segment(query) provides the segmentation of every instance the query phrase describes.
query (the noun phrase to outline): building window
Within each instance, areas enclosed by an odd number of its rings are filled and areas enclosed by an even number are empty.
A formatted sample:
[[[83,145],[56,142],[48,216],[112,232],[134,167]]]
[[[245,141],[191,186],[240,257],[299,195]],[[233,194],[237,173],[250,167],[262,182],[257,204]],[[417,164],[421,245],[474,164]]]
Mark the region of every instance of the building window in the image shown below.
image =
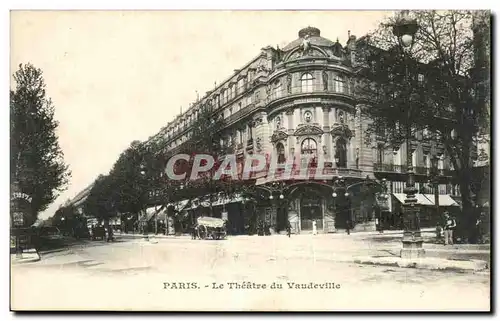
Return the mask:
[[[238,80],[237,87],[237,95],[243,93],[244,91],[244,86],[245,82],[244,78],[242,78]]]
[[[393,156],[393,164],[397,166],[400,166],[401,164],[401,150],[399,149],[395,150],[394,149]]]
[[[243,131],[241,130],[237,130],[238,140],[238,144],[242,144],[243,140]]]
[[[377,163],[379,164],[383,164],[384,160],[384,150],[383,146],[378,146],[377,149]]]
[[[301,76],[301,88],[302,92],[312,92],[313,90],[313,78],[311,74],[307,73]]]
[[[346,141],[343,137],[339,137],[336,142],[335,145],[335,155],[334,155],[336,166],[344,168],[347,167],[347,152]]]
[[[277,153],[278,159],[278,164],[282,164],[286,162],[285,149],[283,144],[282,143],[278,143],[276,146]]]
[[[338,92],[343,93],[346,91],[346,81],[344,76],[336,75],[335,75],[333,79],[334,89],[334,91]]]
[[[275,87],[274,92],[275,99],[276,98],[280,98],[282,95],[282,86],[281,82],[278,82]]]
[[[423,83],[424,81],[424,75],[422,74],[418,74],[418,80],[419,84]]]
[[[417,165],[417,151],[415,150],[413,150],[411,155],[412,157],[412,167],[416,167]]]
[[[381,125],[383,124],[378,124],[376,128],[376,132],[377,136],[382,137],[382,138],[385,137],[386,129],[385,131],[385,126]]]
[[[233,83],[230,88],[231,90],[231,97],[229,98],[234,99],[236,95],[236,86],[233,84],[235,83]]]
[[[252,139],[252,127],[249,125],[247,125],[247,135],[248,139]]]
[[[222,105],[224,105],[228,100],[228,90],[224,89],[222,92]]]
[[[444,168],[444,159],[443,155],[439,155],[438,158],[438,168],[439,170],[443,170]]]
[[[429,169],[431,167],[430,164],[431,166],[430,162],[430,158],[428,154],[424,154],[423,156],[423,160],[425,168]]]
[[[317,153],[317,145],[315,140],[310,138],[308,138],[304,140],[301,145],[301,154],[305,155],[306,154],[311,154],[316,155]]]

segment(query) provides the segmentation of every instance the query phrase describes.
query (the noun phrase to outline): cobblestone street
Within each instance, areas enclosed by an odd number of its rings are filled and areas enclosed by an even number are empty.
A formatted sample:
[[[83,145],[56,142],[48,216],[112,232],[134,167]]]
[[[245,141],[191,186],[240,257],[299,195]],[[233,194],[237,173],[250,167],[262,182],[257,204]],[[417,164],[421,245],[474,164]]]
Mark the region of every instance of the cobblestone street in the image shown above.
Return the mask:
[[[397,248],[397,242],[368,242],[361,236],[348,237],[344,235],[302,235],[290,237],[277,235],[268,237],[248,236],[233,237],[223,241],[208,241],[192,240],[186,237],[157,239],[157,244],[136,239],[119,238],[116,243],[88,242],[57,252],[42,254],[41,262],[12,266],[12,309],[51,309],[186,310],[323,310],[406,309],[433,309],[485,310],[489,308],[489,272],[463,273],[362,265],[345,262],[354,255],[386,255]],[[229,281],[247,286],[266,285],[266,289],[233,289],[229,289]],[[297,290],[295,284],[311,284],[318,284],[317,289]],[[272,283],[281,284],[282,288],[270,289]],[[195,284],[181,286],[178,282]]]

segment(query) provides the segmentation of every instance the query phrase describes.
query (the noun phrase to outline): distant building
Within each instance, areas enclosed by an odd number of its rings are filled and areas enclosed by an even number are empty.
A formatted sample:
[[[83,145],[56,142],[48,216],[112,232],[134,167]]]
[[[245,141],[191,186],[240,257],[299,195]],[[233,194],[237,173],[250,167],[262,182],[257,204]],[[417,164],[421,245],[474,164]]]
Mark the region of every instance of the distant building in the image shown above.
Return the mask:
[[[91,190],[94,185],[94,182],[93,182],[81,191],[74,197],[68,201],[66,202],[64,206],[74,206],[78,214],[86,216],[88,216],[88,213],[84,213],[83,207],[84,203],[88,196]]]

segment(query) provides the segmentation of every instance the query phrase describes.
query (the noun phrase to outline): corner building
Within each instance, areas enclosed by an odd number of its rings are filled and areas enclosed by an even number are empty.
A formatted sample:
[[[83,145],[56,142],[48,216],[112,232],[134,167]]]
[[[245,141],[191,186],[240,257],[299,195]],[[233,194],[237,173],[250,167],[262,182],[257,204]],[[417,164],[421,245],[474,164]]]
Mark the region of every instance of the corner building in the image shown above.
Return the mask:
[[[319,232],[335,232],[345,228],[348,220],[352,221],[355,230],[374,230],[377,217],[384,219],[386,227],[398,226],[401,212],[400,203],[404,200],[403,189],[406,178],[404,168],[406,161],[405,145],[397,149],[377,149],[377,144],[366,145],[364,135],[369,120],[362,112],[364,106],[356,100],[354,74],[358,49],[363,40],[350,35],[346,46],[322,37],[319,28],[307,27],[298,31],[298,38],[283,48],[264,47],[259,55],[190,106],[186,112],[178,116],[149,141],[161,146],[168,152],[173,152],[189,138],[190,123],[196,119],[200,106],[209,105],[223,115],[226,122],[226,140],[219,143],[228,147],[226,152],[238,155],[240,168],[246,155],[258,153],[285,163],[294,158],[295,166],[290,179],[284,178],[278,173],[272,177],[259,175],[251,182],[270,195],[250,209],[241,198],[222,200],[216,204],[221,208],[220,212],[227,212],[230,230],[236,233],[244,233],[250,217],[257,217],[267,222],[274,230],[282,231],[289,220],[295,233],[311,231],[314,221]],[[417,137],[410,147],[414,152],[413,165],[421,175],[417,175],[417,188],[423,188],[429,179],[429,149],[422,148],[422,137]],[[293,176],[306,164],[301,158],[312,155],[313,160],[324,159],[326,173],[334,176],[333,180],[316,179],[309,169],[307,177]],[[442,178],[439,189],[447,206],[456,206],[449,193],[458,192],[452,183],[451,176]],[[422,206],[430,206],[434,202],[423,194],[419,198]],[[441,148],[440,168],[444,171],[448,164]],[[339,190],[333,181],[340,178],[346,183]],[[184,209],[199,213],[200,206]]]

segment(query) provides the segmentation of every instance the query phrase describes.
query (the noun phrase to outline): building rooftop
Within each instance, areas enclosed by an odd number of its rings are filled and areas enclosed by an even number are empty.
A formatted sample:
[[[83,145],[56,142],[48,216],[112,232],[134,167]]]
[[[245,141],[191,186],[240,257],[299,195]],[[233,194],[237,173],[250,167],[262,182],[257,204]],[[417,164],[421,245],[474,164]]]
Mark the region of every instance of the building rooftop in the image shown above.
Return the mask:
[[[334,45],[334,42],[326,38],[321,37],[320,29],[313,27],[309,26],[300,30],[298,33],[299,38],[293,41],[286,46],[281,50],[286,51],[290,51],[301,45],[306,37],[308,38],[310,44],[322,47],[330,47]]]

